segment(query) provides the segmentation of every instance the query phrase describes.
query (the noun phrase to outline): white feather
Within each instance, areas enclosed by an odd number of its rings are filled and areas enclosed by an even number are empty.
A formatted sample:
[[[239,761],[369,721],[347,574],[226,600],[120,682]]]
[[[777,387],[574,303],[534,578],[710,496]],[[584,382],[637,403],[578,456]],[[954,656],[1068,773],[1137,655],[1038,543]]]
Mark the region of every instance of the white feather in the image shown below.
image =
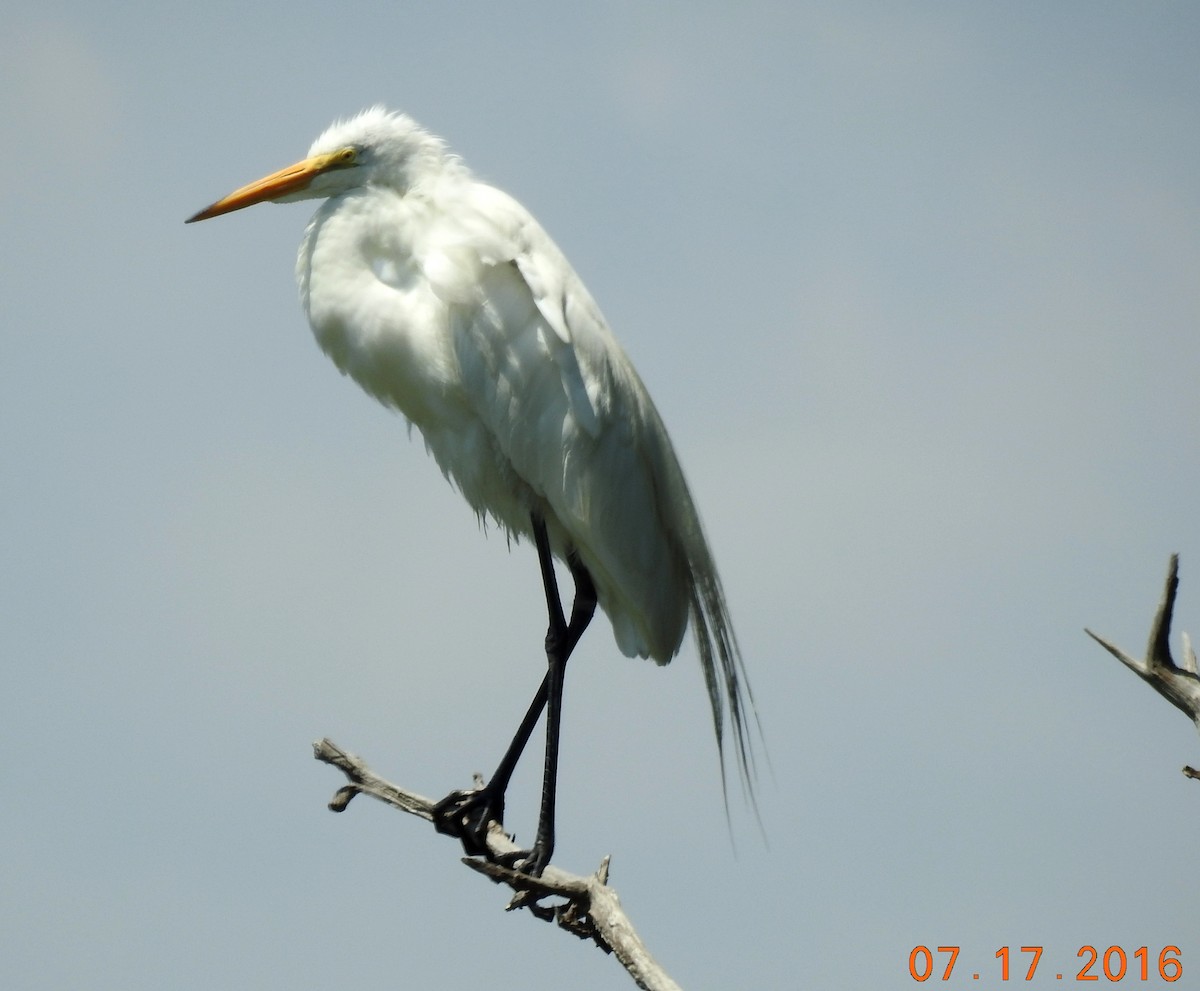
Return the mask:
[[[744,781],[750,772],[749,729],[752,704],[718,575],[689,490],[663,423],[635,370],[575,271],[535,219],[510,196],[477,181],[445,147],[406,116],[375,108],[330,128],[312,147],[313,156],[355,148],[358,165],[321,176],[306,195],[327,197],[307,228],[297,263],[301,299],[319,344],[339,367],[381,402],[399,411],[419,430],[437,462],[478,514],[491,516],[517,538],[531,534],[530,513],[544,517],[556,555],[574,551],[588,569],[621,651],[666,663],[677,653],[690,618],[699,650],[720,744],[728,716]]]

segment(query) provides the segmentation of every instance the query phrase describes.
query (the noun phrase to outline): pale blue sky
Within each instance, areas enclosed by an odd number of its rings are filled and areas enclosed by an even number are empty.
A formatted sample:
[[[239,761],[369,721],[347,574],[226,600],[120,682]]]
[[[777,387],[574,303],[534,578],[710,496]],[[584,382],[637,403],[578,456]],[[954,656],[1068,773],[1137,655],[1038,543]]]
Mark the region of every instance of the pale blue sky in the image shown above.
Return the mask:
[[[378,101],[408,111],[534,212],[571,257],[640,369],[670,427],[712,537],[765,726],[774,773],[761,784],[768,848],[736,802],[730,847],[702,681],[691,648],[665,671],[620,657],[604,622],[591,631],[569,673],[557,862],[587,872],[611,852],[613,882],[649,944],[685,988],[903,989],[913,945],[961,944],[960,988],[1004,945],[1043,944],[1042,988],[1074,977],[1080,945],[1180,946],[1193,974],[1200,863],[1189,852],[1200,792],[1178,769],[1200,758],[1200,739],[1183,718],[1082,635],[1086,624],[1140,651],[1171,551],[1183,553],[1179,627],[1200,633],[1200,59],[1200,12],[1191,4],[998,3],[462,4],[169,3],[148,9],[50,1],[0,13],[0,262],[5,273],[0,378],[0,741],[0,986],[17,989],[464,987],[626,988],[618,965],[528,919],[503,915],[503,896],[458,865],[451,842],[385,808],[360,802],[339,818],[323,809],[339,779],[309,758],[309,741],[327,733],[398,781],[435,796],[492,767],[541,674],[542,609],[533,553],[487,538],[404,426],[336,373],[312,342],[295,298],[292,259],[311,206],[263,207],[191,228],[182,219],[235,186],[295,160],[330,121]],[[514,784],[509,823],[527,838],[534,824],[536,767]]]

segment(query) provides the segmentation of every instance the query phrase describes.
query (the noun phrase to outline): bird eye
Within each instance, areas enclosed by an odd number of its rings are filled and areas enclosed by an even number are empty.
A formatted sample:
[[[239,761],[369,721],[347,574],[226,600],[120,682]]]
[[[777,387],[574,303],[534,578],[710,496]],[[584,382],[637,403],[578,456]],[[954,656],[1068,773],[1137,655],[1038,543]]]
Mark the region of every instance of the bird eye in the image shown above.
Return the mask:
[[[352,147],[347,147],[338,152],[334,163],[339,167],[348,167],[357,164],[358,153],[356,149]]]

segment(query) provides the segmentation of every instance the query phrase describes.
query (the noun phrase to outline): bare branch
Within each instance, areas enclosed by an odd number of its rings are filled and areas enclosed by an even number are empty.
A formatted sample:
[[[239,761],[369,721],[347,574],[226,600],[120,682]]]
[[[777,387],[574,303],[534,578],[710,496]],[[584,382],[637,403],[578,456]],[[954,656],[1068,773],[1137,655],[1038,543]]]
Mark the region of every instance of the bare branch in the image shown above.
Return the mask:
[[[508,885],[515,893],[507,909],[527,908],[534,915],[596,945],[617,957],[638,986],[646,991],[680,991],[679,985],[655,961],[622,909],[616,893],[608,884],[609,857],[605,857],[597,871],[588,877],[571,874],[549,865],[540,877],[533,877],[487,859],[463,858],[463,863],[494,881]],[[350,781],[336,792],[328,807],[335,812],[344,811],[356,794],[365,794],[395,808],[432,822],[435,802],[379,777],[360,759],[325,738],[313,744],[316,759],[340,769]],[[520,850],[495,822],[487,835],[487,845],[492,857],[501,858]],[[562,899],[552,904],[543,904],[544,899]]]
[[[363,793],[394,807],[432,822],[434,802],[425,797],[398,787],[374,774],[359,758],[339,748],[328,737],[314,743],[314,755],[318,760],[336,767],[344,772],[351,783],[342,787],[328,804],[331,811],[343,812],[355,795]]]
[[[1163,595],[1151,627],[1145,659],[1134,658],[1109,641],[1086,629],[1086,633],[1149,684],[1175,706],[1186,714],[1200,730],[1200,676],[1197,672],[1197,658],[1187,634],[1183,634],[1183,664],[1177,666],[1170,652],[1170,629],[1179,582],[1178,573],[1178,554],[1173,554],[1170,559]],[[1185,766],[1184,773],[1189,777],[1200,778],[1200,772]]]

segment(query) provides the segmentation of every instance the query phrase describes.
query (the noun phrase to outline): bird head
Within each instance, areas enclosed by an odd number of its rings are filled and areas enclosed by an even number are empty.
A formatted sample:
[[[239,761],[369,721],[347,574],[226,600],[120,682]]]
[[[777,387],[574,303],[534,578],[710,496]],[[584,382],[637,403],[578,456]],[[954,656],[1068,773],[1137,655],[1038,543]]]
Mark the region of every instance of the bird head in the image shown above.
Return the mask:
[[[327,198],[369,184],[390,186],[403,194],[446,162],[443,142],[424,130],[409,117],[376,106],[330,127],[312,144],[307,158],[236,190],[187,219],[187,223],[208,219],[262,202],[291,202],[304,199]]]

